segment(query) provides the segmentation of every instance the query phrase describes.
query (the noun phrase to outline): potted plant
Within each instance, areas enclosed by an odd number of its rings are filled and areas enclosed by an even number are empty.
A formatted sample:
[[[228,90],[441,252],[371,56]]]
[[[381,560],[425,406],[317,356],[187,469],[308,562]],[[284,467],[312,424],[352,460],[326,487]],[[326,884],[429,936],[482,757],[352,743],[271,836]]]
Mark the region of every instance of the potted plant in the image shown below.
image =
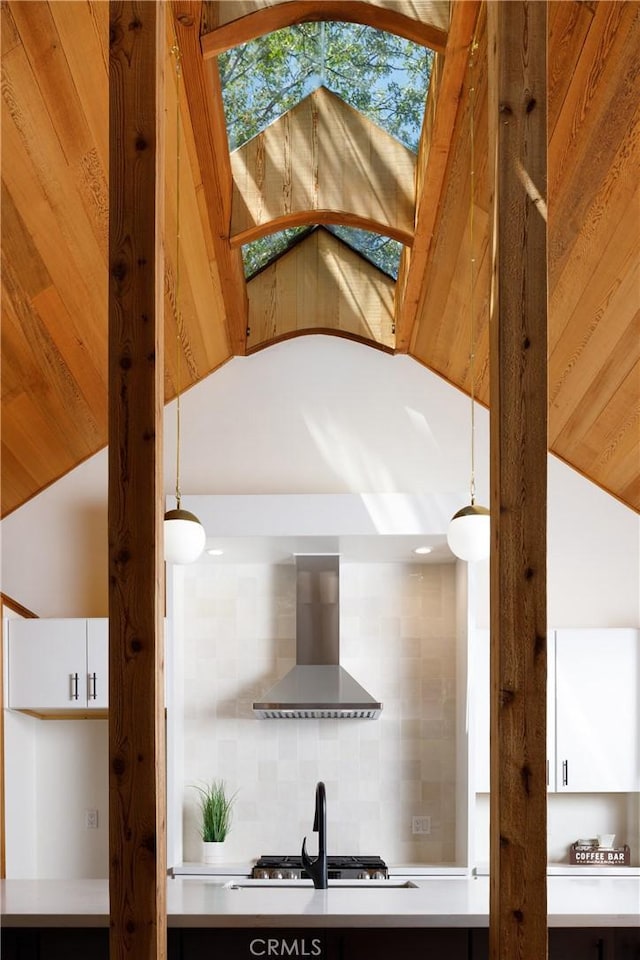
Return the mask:
[[[200,814],[200,828],[203,845],[203,862],[208,863],[217,863],[224,861],[224,843],[230,829],[232,808],[236,793],[227,795],[226,786],[224,780],[215,780],[210,783],[194,787],[199,792]]]

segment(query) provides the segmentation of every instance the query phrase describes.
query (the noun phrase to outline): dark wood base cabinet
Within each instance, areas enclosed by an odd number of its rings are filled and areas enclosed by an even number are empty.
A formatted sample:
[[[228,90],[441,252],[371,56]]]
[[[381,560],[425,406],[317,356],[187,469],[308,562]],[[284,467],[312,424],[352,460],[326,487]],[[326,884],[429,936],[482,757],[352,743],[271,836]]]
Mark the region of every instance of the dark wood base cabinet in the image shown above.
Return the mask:
[[[461,929],[397,929],[289,930],[285,929],[273,930],[257,929],[252,930],[216,931],[212,940],[212,930],[183,930],[181,960],[201,960],[213,956],[211,951],[214,943],[219,956],[225,960],[275,960],[279,958],[294,958],[308,960],[388,960],[398,958],[433,958],[439,960],[468,960],[468,931]]]
[[[605,928],[551,928],[549,932],[549,960],[640,960],[640,929],[632,928],[609,929]],[[489,939],[487,930],[476,930],[471,932],[470,960],[489,960]]]
[[[168,930],[168,960],[292,960],[394,960],[398,958],[417,960],[488,960],[488,931],[460,929],[319,929],[173,929]],[[107,929],[36,929],[4,928],[1,932],[1,960],[109,960],[109,938]],[[549,931],[549,960],[640,960],[640,928],[609,929],[554,928]]]
[[[397,957],[468,960],[469,931],[462,929],[380,929],[317,930],[275,929],[174,929],[168,931],[168,960],[278,960],[282,958],[298,960],[386,960]],[[4,928],[2,932],[1,960],[109,960],[108,930],[103,929],[51,929],[29,930]]]

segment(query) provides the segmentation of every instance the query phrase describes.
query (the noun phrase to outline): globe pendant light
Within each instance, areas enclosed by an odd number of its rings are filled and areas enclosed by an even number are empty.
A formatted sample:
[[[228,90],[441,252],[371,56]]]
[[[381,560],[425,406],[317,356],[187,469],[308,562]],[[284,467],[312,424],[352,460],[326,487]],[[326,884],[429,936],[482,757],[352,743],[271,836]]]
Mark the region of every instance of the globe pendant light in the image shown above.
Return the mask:
[[[184,564],[193,562],[200,556],[204,548],[206,537],[205,531],[197,517],[192,513],[179,507],[181,500],[177,499],[178,508],[166,512],[164,518],[164,552],[166,563]]]
[[[468,562],[473,562],[488,557],[490,552],[490,518],[488,508],[475,504],[475,343],[474,326],[475,322],[474,229],[475,159],[474,128],[474,88],[472,80],[469,88],[470,108],[470,208],[469,221],[470,249],[471,253],[470,262],[470,308],[471,314],[470,327],[471,431],[471,461],[470,504],[457,511],[449,523],[447,534],[448,545],[455,556]],[[477,42],[474,38],[470,59],[470,70],[473,68]]]
[[[164,516],[164,554],[166,563],[183,564],[194,562],[202,553],[206,539],[206,533],[198,518],[191,512],[181,509],[180,476],[181,417],[180,362],[180,213],[180,99],[179,82],[181,73],[180,52],[178,47],[175,43],[172,50],[176,58],[176,265],[176,319],[177,323],[176,346],[176,484],[175,489],[176,509],[167,511]]]
[[[478,505],[472,500],[471,504],[464,507],[455,514],[449,524],[447,535],[448,544],[455,556],[468,562],[484,559],[489,555],[490,545],[490,519],[489,510],[482,506]]]

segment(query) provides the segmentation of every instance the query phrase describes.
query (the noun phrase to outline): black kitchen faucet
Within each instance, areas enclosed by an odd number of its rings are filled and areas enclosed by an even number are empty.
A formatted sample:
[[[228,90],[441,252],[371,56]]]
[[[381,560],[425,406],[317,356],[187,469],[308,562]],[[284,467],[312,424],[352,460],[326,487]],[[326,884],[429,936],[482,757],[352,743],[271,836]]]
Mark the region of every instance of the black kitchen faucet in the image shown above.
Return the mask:
[[[313,881],[315,889],[328,889],[328,871],[326,845],[326,797],[325,784],[320,781],[316,785],[315,804],[315,812],[313,830],[318,833],[318,857],[312,861],[306,850],[306,836],[303,840],[301,855],[302,865]]]

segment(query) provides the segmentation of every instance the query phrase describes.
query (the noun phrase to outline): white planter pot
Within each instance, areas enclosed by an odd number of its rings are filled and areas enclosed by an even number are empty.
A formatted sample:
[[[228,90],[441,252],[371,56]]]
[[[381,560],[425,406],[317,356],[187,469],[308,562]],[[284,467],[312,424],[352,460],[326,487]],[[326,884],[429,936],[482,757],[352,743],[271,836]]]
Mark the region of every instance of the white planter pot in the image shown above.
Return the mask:
[[[209,842],[203,841],[202,846],[202,850],[203,862],[206,864],[214,864],[224,862],[225,841],[217,841]]]

